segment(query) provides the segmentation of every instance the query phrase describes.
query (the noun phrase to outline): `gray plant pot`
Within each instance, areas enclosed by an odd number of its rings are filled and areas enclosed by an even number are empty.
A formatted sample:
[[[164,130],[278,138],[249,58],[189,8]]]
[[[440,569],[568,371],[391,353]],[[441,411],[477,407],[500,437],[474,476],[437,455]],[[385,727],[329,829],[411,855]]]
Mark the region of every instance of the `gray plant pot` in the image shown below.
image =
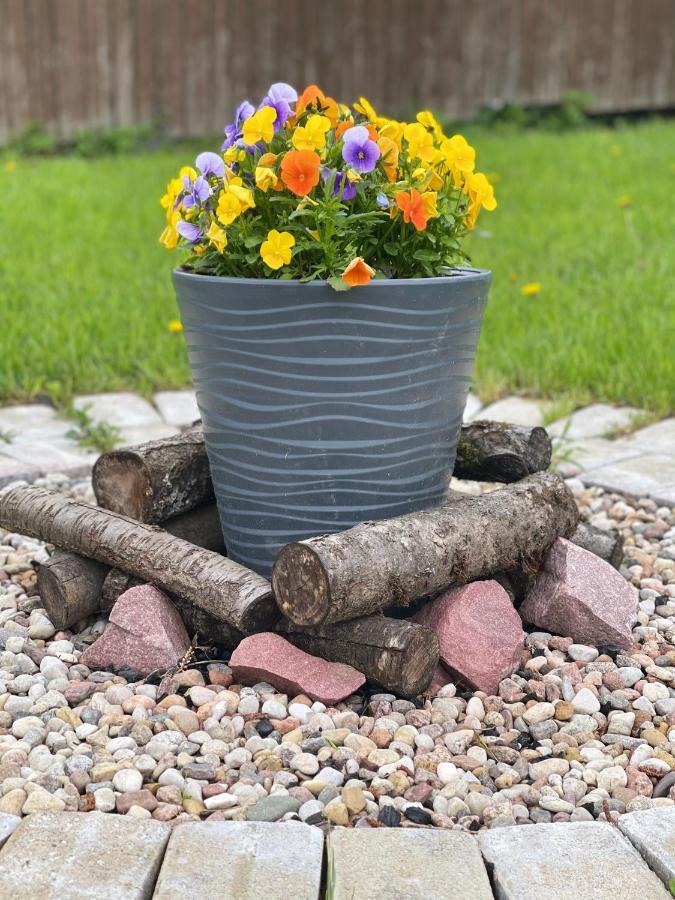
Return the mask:
[[[439,278],[373,281],[367,286],[336,294],[325,282],[304,284],[295,281],[220,278],[173,271],[174,278],[228,556],[269,577],[277,550],[285,543],[432,506],[443,500],[451,474],[491,276],[487,271],[464,269]]]

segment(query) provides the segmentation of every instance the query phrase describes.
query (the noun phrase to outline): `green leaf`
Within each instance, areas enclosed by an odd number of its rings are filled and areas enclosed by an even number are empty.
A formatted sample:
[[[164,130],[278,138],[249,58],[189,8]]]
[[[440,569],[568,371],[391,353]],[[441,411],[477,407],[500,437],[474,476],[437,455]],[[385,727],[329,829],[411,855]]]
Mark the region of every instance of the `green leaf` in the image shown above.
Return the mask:
[[[244,246],[248,249],[258,246],[262,242],[262,238],[257,234],[253,234],[248,236],[244,239]]]
[[[350,288],[342,278],[338,276],[331,276],[327,281],[331,288],[336,291],[340,292],[349,290]]]
[[[438,257],[438,253],[435,250],[421,249],[414,252],[413,257],[414,259],[422,261],[437,261]]]
[[[671,878],[668,883],[668,887],[672,895],[675,897],[675,878]]]

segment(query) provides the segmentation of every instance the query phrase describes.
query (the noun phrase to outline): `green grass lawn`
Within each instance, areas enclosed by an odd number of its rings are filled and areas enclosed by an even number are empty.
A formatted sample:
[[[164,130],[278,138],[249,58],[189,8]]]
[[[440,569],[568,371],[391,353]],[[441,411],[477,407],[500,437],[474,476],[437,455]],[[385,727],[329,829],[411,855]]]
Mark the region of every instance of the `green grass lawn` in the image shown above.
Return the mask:
[[[483,215],[468,247],[475,264],[493,269],[494,280],[477,363],[477,390],[487,400],[509,391],[552,399],[557,409],[594,400],[631,404],[661,414],[672,411],[675,394],[675,204],[675,122],[612,130],[598,129],[561,133],[470,130],[468,135],[477,145],[480,168],[495,178],[499,209]],[[129,388],[143,392],[190,383],[182,336],[169,333],[168,322],[178,314],[168,273],[179,258],[156,243],[164,221],[158,199],[167,180],[192,154],[177,149],[144,155],[86,161],[75,158],[19,159],[13,172],[0,161],[3,216],[0,244],[0,401]],[[523,284],[540,283],[539,294],[523,295]]]

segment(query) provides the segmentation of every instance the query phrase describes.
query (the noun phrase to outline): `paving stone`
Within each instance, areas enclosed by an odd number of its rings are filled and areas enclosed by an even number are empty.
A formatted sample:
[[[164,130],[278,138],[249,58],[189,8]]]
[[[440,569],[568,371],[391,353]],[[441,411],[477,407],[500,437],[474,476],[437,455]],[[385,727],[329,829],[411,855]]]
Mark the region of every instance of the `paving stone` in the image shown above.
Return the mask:
[[[27,404],[0,408],[0,433],[4,433],[11,438],[12,443],[16,443],[35,440],[46,440],[63,437],[72,425],[58,415],[57,411],[51,406],[44,404]]]
[[[31,815],[24,819],[0,852],[0,900],[14,900],[18,897],[43,900],[149,900],[170,833],[169,825],[155,821],[96,813],[61,812]]]
[[[630,449],[623,443],[619,441],[612,441],[601,438],[590,438],[579,441],[555,440],[557,456],[565,455],[567,461],[579,466],[583,471],[589,471],[615,462],[640,456],[644,452],[636,448]]]
[[[675,806],[638,811],[622,816],[619,820],[619,826],[651,868],[667,885],[670,879],[675,879]]]
[[[202,823],[185,823],[173,831],[157,883],[153,900],[174,900],[179,897],[193,897],[202,900],[276,900],[318,900],[320,887],[323,845],[323,834],[319,829],[299,823],[285,823],[209,821]]]
[[[466,423],[477,417],[477,415],[482,408],[482,404],[478,396],[471,392],[467,396],[463,417],[463,421]]]
[[[478,839],[485,860],[492,868],[492,880],[498,900],[568,900],[573,897],[603,900],[665,900],[670,897],[656,875],[648,869],[637,852],[613,825],[602,822],[540,824],[526,827],[499,828],[481,833]]]
[[[390,900],[417,898],[428,900],[492,900],[492,891],[475,839],[466,833],[440,830],[387,829],[338,829],[331,830],[328,837],[329,864],[333,871],[333,900],[371,900],[375,897],[386,897]]]
[[[51,440],[35,440],[30,442],[3,444],[0,448],[0,454],[13,459],[25,467],[37,469],[41,476],[53,472],[64,472],[73,476],[82,475],[87,475],[97,458],[98,453],[85,450],[78,445],[76,441],[65,438],[55,438]]]
[[[4,455],[0,451],[0,488],[18,480],[32,481],[36,478],[40,477],[41,473],[39,468],[19,461]],[[4,444],[0,444],[1,449]]]
[[[154,424],[162,424],[162,418],[155,408],[146,400],[134,393],[105,393],[94,395],[84,395],[76,397],[73,402],[74,407],[79,410],[85,409],[92,420],[98,423],[104,423],[121,428]]]
[[[617,408],[607,404],[597,403],[575,411],[569,416],[559,420],[546,427],[551,437],[559,437],[563,435],[568,440],[575,440],[598,437],[604,437],[617,428],[629,427],[643,411],[628,407]]]
[[[675,418],[669,418],[639,430],[621,439],[617,439],[616,443],[630,452],[637,451],[644,453],[675,456]]]
[[[543,416],[541,403],[533,400],[514,396],[502,399],[482,409],[480,418],[524,426],[538,426],[542,424]]]
[[[582,473],[580,477],[585,484],[598,486],[608,490],[650,497],[660,504],[670,506],[675,505],[675,456],[654,455],[640,456],[611,463]]]
[[[200,418],[195,391],[164,391],[154,395],[154,402],[163,420],[167,423],[179,428],[189,426],[196,420]]]
[[[21,822],[21,817],[16,815],[0,813],[0,848],[14,831]]]

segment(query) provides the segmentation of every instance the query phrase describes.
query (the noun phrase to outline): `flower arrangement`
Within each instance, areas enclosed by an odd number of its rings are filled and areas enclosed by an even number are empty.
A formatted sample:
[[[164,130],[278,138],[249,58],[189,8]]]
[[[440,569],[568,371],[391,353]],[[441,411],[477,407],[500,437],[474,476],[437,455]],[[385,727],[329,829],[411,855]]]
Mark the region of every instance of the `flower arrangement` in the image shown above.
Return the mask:
[[[373,277],[390,278],[426,277],[445,274],[448,268],[468,259],[459,242],[474,227],[481,209],[494,210],[497,204],[487,176],[475,170],[475,151],[460,134],[447,137],[431,111],[420,112],[411,124],[380,116],[364,97],[351,109],[327,96],[314,84],[299,94],[287,83],[273,84],[257,109],[246,100],[237,108],[234,121],[226,127],[221,153],[205,152],[170,181],[161,202],[168,220],[160,241],[167,249],[188,248],[185,267],[195,273],[222,276],[310,280],[325,279],[337,290],[367,284]]]

